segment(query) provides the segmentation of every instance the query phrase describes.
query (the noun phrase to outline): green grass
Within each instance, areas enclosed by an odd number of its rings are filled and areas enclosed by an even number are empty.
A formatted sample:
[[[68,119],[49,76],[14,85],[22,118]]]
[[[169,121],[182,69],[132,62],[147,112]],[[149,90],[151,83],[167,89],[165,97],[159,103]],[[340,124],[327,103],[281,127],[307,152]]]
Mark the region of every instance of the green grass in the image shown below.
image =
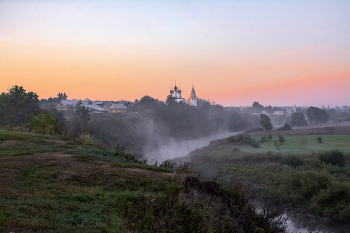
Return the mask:
[[[288,154],[304,154],[317,153],[331,150],[335,148],[347,153],[350,153],[350,135],[288,135],[284,136],[286,140],[283,145],[281,145],[279,150],[276,149],[274,145],[274,141],[277,140],[277,135],[273,135],[272,140],[265,143],[261,144],[260,148],[253,148],[249,146],[240,147],[241,151],[247,154],[266,154],[269,150],[275,153]],[[322,144],[315,139],[320,136],[324,139]],[[254,137],[256,140],[262,137]],[[304,139],[306,143],[302,143]]]
[[[51,136],[4,130],[0,128],[0,232],[144,232],[260,232],[260,228],[267,232],[283,232],[283,227],[277,222],[271,221],[272,217],[262,214],[256,214],[245,195],[244,191],[238,184],[225,189],[216,182],[207,182],[173,169],[132,162],[122,157],[115,157],[113,152],[99,149],[91,145],[85,145],[76,140],[71,140],[62,136]]]

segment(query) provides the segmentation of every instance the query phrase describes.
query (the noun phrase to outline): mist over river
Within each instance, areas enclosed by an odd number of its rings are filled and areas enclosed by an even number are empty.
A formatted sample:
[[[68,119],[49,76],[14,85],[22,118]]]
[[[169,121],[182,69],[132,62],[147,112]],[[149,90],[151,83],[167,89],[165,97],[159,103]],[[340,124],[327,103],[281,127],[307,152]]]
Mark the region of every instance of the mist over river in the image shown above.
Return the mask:
[[[228,137],[234,135],[239,134],[243,132],[221,132],[223,133],[216,134],[209,136],[201,138],[189,140],[185,140],[177,141],[173,139],[164,140],[164,144],[159,147],[154,149],[146,148],[144,151],[144,158],[148,158],[149,163],[153,164],[156,162],[161,163],[166,160],[187,156],[190,152],[198,148],[201,148],[209,145],[210,141]]]

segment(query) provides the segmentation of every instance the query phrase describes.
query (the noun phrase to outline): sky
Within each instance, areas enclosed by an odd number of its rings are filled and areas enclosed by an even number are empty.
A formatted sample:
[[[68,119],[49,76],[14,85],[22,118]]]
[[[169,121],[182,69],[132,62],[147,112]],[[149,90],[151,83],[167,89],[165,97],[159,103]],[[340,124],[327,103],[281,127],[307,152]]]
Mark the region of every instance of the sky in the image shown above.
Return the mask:
[[[41,99],[56,96],[60,92],[65,92],[69,98],[100,100],[119,100],[123,99],[133,101],[147,95],[164,101],[175,83],[182,89],[183,97],[188,99],[193,84],[198,97],[226,106],[251,106],[255,100],[264,105],[283,106],[319,106],[325,105],[336,106],[350,105],[350,1],[343,0],[291,1],[287,0],[205,1],[136,1],[130,0],[118,1],[30,0],[0,0],[0,92],[5,92],[14,85],[23,86],[25,90],[36,92]]]

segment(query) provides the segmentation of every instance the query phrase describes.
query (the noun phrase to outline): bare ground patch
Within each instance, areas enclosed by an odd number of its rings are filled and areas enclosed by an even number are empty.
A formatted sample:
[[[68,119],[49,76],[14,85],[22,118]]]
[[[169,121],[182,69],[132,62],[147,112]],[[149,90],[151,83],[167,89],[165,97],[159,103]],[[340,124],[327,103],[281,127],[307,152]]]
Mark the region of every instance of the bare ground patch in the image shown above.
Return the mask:
[[[65,141],[57,140],[47,139],[43,139],[48,142],[53,142],[65,145],[66,144],[68,143]]]
[[[19,144],[19,141],[13,140],[6,140],[0,143],[0,148],[8,147],[12,147],[16,145],[18,142]]]

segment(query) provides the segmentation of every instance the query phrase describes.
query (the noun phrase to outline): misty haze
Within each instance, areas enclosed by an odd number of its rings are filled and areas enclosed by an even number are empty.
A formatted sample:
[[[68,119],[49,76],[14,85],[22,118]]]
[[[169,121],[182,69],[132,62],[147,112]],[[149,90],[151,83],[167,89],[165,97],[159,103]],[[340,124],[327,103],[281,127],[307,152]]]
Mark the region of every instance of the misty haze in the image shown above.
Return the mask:
[[[0,232],[162,232],[307,233],[350,233],[350,1],[210,1],[66,1],[0,0]]]

